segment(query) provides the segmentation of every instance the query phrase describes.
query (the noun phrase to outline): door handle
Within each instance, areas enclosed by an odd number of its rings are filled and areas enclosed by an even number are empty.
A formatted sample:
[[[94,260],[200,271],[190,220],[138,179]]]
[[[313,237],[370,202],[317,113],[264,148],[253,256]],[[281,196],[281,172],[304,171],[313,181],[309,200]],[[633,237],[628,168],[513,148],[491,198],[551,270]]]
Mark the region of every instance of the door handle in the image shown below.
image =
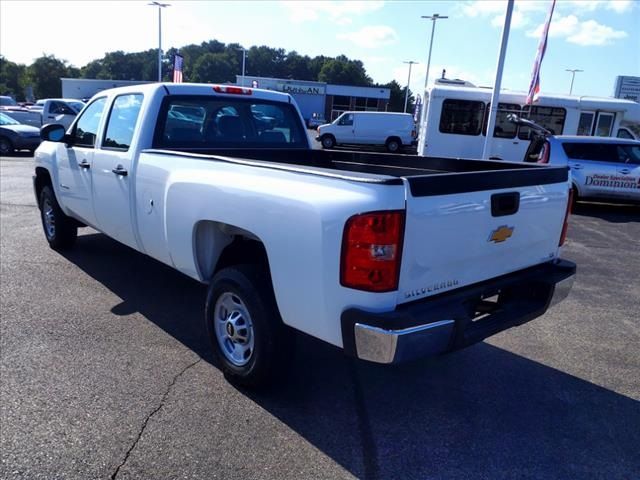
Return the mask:
[[[121,165],[117,165],[117,167],[113,169],[112,170],[113,173],[120,176],[126,176],[128,175],[128,171]]]
[[[625,168],[625,169],[620,170],[620,173],[623,174],[629,174],[630,172],[630,170]]]
[[[82,162],[81,162],[78,164],[80,168],[85,169],[90,169],[91,166],[89,162],[85,159],[83,159]]]

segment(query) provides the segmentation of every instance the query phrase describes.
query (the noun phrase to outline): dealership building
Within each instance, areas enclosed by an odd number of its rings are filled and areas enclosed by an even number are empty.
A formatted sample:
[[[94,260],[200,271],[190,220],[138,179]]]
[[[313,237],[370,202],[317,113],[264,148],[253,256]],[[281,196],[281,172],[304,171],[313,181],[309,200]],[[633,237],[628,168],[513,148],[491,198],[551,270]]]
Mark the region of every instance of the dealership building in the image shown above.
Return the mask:
[[[328,120],[332,121],[345,111],[386,111],[390,96],[390,89],[386,88],[337,85],[321,82],[249,76],[236,75],[236,81],[237,85],[277,91],[291,94],[295,99],[305,120],[311,118],[314,113],[322,115]]]

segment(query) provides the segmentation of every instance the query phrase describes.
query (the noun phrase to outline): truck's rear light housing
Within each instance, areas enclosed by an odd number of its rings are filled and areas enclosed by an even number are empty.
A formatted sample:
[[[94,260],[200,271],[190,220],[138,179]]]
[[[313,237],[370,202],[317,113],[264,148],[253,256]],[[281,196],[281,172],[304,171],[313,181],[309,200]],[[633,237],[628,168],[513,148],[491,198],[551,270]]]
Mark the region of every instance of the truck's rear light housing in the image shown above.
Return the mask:
[[[341,286],[372,292],[384,292],[397,290],[399,278],[405,219],[405,213],[402,209],[397,211],[388,211],[372,212],[356,215],[347,220],[344,230],[341,263]]]
[[[214,91],[218,93],[234,94],[243,95],[252,95],[252,90],[248,88],[245,88],[233,86],[221,86],[217,85],[213,87]]]
[[[417,130],[415,129],[414,128],[411,132],[411,137],[415,139],[417,136]]]
[[[564,222],[559,243],[559,246],[563,246],[565,242],[567,234],[568,228],[568,224],[572,206],[573,202],[573,193],[574,195],[573,189],[569,189],[568,197],[568,201],[565,214]]]
[[[542,149],[540,153],[539,158],[537,163],[544,164],[548,164],[550,157],[550,146],[549,142],[545,141],[544,145],[543,143]]]

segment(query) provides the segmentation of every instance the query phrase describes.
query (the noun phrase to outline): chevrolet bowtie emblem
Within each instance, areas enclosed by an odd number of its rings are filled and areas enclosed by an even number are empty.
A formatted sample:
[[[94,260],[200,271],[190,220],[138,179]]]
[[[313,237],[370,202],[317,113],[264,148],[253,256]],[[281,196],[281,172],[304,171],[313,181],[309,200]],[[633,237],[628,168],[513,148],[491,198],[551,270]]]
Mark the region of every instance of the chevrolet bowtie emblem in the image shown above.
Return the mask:
[[[492,231],[488,241],[496,243],[500,243],[505,241],[512,236],[515,227],[509,227],[504,225],[497,228],[496,230]]]

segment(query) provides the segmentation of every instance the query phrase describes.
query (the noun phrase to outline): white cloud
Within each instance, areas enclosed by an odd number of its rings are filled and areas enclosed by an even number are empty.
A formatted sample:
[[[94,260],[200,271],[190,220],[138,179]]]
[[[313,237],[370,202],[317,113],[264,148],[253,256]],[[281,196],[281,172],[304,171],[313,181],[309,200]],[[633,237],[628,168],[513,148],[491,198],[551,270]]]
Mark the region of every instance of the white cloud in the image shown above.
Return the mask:
[[[625,38],[629,35],[625,32],[620,30],[615,30],[609,26],[603,25],[594,20],[581,21],[574,15],[569,15],[564,17],[556,15],[552,21],[549,33],[549,37],[556,37],[565,38],[568,42],[583,46],[598,46],[611,44],[615,40]],[[538,38],[542,35],[543,23],[534,30],[527,33],[528,37]]]
[[[581,23],[577,32],[567,37],[568,42],[584,46],[597,46],[610,44],[613,40],[618,39],[625,38],[629,35],[623,31],[615,30],[611,27],[600,24],[594,20],[588,20]]]
[[[351,41],[358,46],[365,48],[375,48],[393,44],[398,41],[398,36],[393,28],[386,26],[365,26],[359,30],[347,33],[342,33],[335,36],[339,39]]]
[[[506,0],[477,0],[464,3],[459,8],[464,15],[473,18],[477,17],[484,18],[492,16],[491,25],[495,27],[503,27],[506,14],[507,4]],[[511,25],[512,29],[522,28],[530,23],[530,13],[544,11],[548,10],[548,5],[546,2],[530,1],[523,1],[514,3],[514,9],[512,14]]]
[[[366,14],[378,10],[383,7],[384,2],[380,1],[283,1],[279,3],[288,13],[290,20],[295,23],[300,23],[319,20],[322,17],[327,17],[336,24],[344,26],[352,23],[352,17]]]
[[[632,0],[573,0],[570,4],[572,10],[593,12],[594,11],[601,8],[619,13],[624,13],[631,10],[633,8],[633,4]],[[563,2],[558,5],[566,5],[568,4]]]

